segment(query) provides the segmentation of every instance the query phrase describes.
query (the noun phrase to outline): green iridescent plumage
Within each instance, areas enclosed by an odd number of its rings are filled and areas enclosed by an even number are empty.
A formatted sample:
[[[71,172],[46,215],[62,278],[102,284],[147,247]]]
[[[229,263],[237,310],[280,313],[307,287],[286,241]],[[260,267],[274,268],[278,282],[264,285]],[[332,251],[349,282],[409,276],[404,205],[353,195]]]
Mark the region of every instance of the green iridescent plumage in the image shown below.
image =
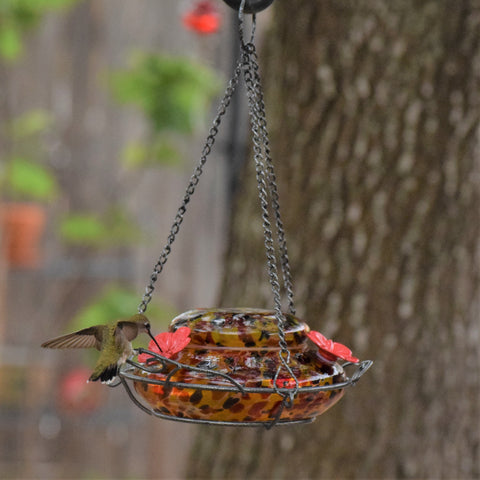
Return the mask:
[[[109,383],[117,376],[119,367],[133,354],[133,349],[130,342],[135,339],[139,333],[147,333],[153,338],[151,333],[149,320],[142,314],[137,314],[125,320],[120,320],[112,324],[92,326],[85,329],[55,338],[42,344],[43,348],[54,348],[58,349],[71,348],[95,348],[101,352],[89,381],[95,381],[100,380],[104,383]]]

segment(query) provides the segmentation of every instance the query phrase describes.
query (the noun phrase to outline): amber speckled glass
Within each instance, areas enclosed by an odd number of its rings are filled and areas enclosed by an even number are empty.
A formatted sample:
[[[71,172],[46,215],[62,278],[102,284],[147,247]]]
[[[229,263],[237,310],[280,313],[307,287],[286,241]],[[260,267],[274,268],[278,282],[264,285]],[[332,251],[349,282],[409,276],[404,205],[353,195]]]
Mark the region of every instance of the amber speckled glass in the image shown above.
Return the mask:
[[[274,312],[256,309],[239,308],[235,309],[197,309],[181,314],[173,320],[169,328],[171,333],[184,326],[191,328],[191,341],[183,350],[172,356],[172,360],[191,366],[205,368],[211,371],[226,374],[245,388],[265,388],[264,392],[250,392],[243,394],[235,389],[230,381],[222,377],[182,368],[172,376],[171,381],[199,385],[213,385],[231,387],[231,391],[206,390],[202,388],[182,388],[148,383],[148,380],[133,382],[137,393],[157,412],[163,415],[200,420],[234,422],[268,422],[275,418],[284,398],[270,389],[274,387],[274,377],[281,362],[278,329]],[[289,365],[298,381],[300,388],[291,407],[282,410],[279,421],[308,420],[322,413],[337,402],[344,394],[343,388],[318,391],[302,391],[302,387],[315,387],[342,383],[346,379],[343,369],[339,364],[322,357],[316,348],[309,348],[306,335],[309,330],[308,325],[292,315],[285,314],[286,322],[285,337],[291,357]],[[277,379],[277,388],[295,388],[295,381],[284,368]],[[137,368],[134,373],[141,377],[165,381],[167,373],[149,373]]]

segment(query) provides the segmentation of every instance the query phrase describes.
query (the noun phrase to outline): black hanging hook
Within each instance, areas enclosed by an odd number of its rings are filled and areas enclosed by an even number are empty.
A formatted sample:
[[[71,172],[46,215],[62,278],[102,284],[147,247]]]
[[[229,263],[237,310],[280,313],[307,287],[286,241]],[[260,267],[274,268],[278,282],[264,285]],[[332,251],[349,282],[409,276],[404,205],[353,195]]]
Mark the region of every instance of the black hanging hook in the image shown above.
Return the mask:
[[[270,6],[274,0],[246,0],[244,9],[244,13],[250,14],[259,12]],[[238,11],[243,0],[224,0],[224,2],[232,8]]]

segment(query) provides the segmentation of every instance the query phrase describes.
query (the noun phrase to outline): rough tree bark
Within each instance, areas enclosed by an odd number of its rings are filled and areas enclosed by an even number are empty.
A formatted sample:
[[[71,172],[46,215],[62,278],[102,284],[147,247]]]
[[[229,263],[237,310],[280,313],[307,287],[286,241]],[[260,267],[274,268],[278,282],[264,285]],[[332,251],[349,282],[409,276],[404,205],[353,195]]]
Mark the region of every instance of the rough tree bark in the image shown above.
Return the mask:
[[[479,362],[478,279],[479,198],[480,2],[473,0],[321,0],[278,1],[263,58],[264,81],[274,155],[294,277],[298,315],[314,327],[352,347],[358,356],[375,360],[374,366],[341,402],[312,425],[265,430],[210,427],[200,429],[193,447],[188,476],[198,478],[473,478],[479,477]],[[271,306],[255,181],[250,167],[245,176],[232,221],[231,245],[228,254],[222,303],[231,306]]]

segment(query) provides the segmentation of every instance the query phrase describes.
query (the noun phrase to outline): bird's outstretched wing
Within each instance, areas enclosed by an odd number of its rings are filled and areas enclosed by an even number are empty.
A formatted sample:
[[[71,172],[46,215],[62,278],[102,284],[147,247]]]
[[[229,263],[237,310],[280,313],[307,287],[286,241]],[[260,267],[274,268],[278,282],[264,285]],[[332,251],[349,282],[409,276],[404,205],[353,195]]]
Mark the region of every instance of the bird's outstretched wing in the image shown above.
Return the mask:
[[[41,346],[44,348],[53,348],[57,349],[72,348],[91,348],[95,347],[99,350],[102,343],[103,329],[99,326],[93,326],[76,332],[57,337],[45,342]]]

